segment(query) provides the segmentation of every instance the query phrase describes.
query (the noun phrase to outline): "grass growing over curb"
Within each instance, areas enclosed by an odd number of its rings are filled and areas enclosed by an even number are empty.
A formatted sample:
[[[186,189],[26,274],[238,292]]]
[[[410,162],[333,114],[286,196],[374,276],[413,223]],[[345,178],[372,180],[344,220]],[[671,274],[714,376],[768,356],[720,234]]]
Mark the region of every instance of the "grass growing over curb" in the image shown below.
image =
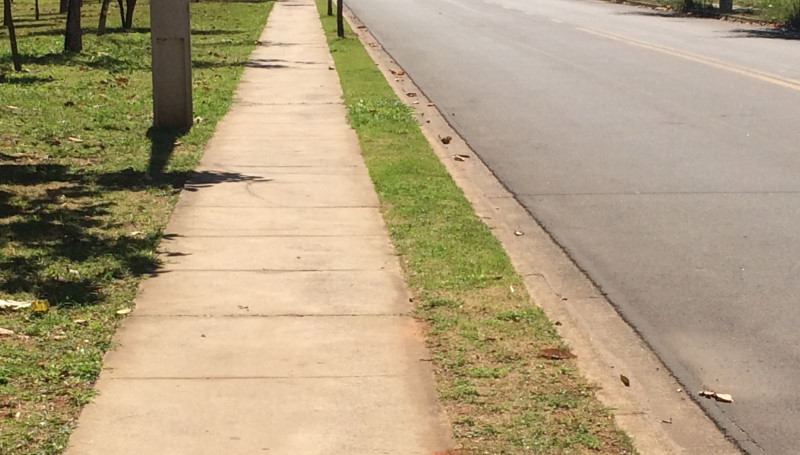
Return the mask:
[[[381,201],[383,214],[396,249],[402,257],[408,282],[415,295],[418,317],[428,323],[428,343],[433,355],[439,393],[461,447],[468,454],[501,454],[636,453],[628,437],[616,428],[610,411],[596,400],[592,386],[583,381],[572,360],[549,360],[538,357],[542,348],[565,348],[554,327],[531,301],[503,249],[487,227],[475,215],[473,209],[430,148],[408,106],[399,101],[359,41],[348,27],[346,39],[336,39],[334,18],[325,16],[324,0],[316,0],[343,88],[351,125],[356,129],[369,171]]]
[[[178,192],[197,162],[220,117],[227,112],[235,86],[271,7],[269,2],[204,1],[192,4],[195,111],[199,123],[186,135],[147,131],[151,123],[148,3],[138,2],[133,31],[110,28],[107,35],[98,37],[87,27],[83,52],[66,56],[62,52],[64,15],[57,14],[58,1],[42,0],[42,20],[34,21],[31,2],[14,2],[20,51],[24,57],[24,73],[6,72],[6,82],[0,83],[0,299],[30,300],[42,299],[50,303],[47,312],[0,312],[0,327],[14,332],[0,335],[0,454],[58,454],[63,449],[81,406],[91,399],[103,352],[108,349],[119,318],[117,310],[131,306],[139,279],[157,267],[156,248]],[[83,27],[96,26],[99,2],[84,3]],[[10,67],[6,32],[0,32],[0,67]],[[117,11],[109,12],[109,26],[118,23]]]

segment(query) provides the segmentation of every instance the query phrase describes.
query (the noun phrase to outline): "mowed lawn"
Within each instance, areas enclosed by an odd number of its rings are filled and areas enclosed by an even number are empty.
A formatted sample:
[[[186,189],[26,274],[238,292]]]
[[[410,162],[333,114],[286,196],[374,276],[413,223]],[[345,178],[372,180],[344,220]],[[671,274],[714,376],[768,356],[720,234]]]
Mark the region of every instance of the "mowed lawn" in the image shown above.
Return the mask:
[[[165,224],[185,180],[198,161],[217,121],[228,109],[236,83],[273,3],[265,1],[206,1],[192,4],[195,125],[186,135],[151,131],[149,2],[137,3],[132,30],[121,30],[116,2],[112,2],[107,35],[95,36],[100,3],[83,2],[84,50],[75,54],[62,53],[65,17],[54,0],[41,0],[41,20],[34,20],[32,0],[15,0],[13,8],[24,72],[12,72],[7,30],[0,31],[0,105],[0,300],[35,301],[41,311],[0,309],[0,417],[0,453],[19,455],[61,453],[82,405],[91,400],[103,353],[111,346],[111,337],[125,309],[130,308],[140,278],[154,271],[158,264],[156,250]]]

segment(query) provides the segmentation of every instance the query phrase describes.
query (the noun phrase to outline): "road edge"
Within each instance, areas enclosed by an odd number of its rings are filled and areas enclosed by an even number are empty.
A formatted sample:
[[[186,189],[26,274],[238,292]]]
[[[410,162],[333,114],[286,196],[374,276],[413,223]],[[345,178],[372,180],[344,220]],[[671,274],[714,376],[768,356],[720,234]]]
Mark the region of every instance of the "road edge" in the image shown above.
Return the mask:
[[[559,333],[578,355],[577,362],[581,372],[590,382],[598,385],[597,395],[601,402],[613,409],[618,425],[634,439],[637,449],[643,454],[738,454],[742,453],[693,400],[637,333],[619,314],[614,307],[551,237],[504,186],[450,125],[447,119],[402,70],[389,53],[349,8],[345,8],[346,19],[399,98],[413,109],[422,131],[437,156],[470,202],[477,215],[487,224],[508,254],[535,302],[557,326]],[[629,388],[620,379],[621,374],[630,379]],[[440,140],[447,135],[452,138],[447,145]]]

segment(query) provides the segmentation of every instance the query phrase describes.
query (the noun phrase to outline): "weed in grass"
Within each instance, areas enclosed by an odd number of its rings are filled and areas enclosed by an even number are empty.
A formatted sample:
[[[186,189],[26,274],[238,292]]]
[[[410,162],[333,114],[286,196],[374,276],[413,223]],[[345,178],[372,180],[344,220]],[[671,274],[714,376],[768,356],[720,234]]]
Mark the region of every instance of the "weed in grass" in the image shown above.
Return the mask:
[[[471,206],[431,150],[409,110],[397,98],[349,28],[345,39],[336,38],[334,19],[326,17],[324,0],[317,2],[344,91],[350,123],[357,132],[365,161],[381,201],[383,214],[395,248],[401,256],[408,283],[415,294],[418,316],[428,324],[427,339],[432,355],[440,399],[452,421],[457,441],[469,453],[514,454],[530,453],[549,454],[588,453],[610,454],[635,453],[629,438],[615,427],[611,412],[597,401],[591,389],[577,373],[571,360],[550,361],[537,358],[540,349],[564,345],[540,309],[530,306],[530,299],[501,246],[486,225],[476,217]]]
[[[218,119],[227,111],[238,78],[268,13],[270,2],[215,1],[192,3],[195,116],[203,119],[190,132],[148,132],[151,121],[148,4],[137,6],[136,27],[129,31],[110,28],[105,36],[95,36],[92,29],[86,29],[83,52],[69,55],[61,53],[64,16],[57,14],[58,1],[42,0],[42,20],[34,20],[26,2],[14,2],[24,73],[7,72],[0,86],[0,298],[48,300],[52,308],[39,318],[28,312],[0,313],[0,326],[16,333],[0,340],[0,453],[20,455],[61,453],[79,410],[94,394],[92,386],[100,370],[102,354],[111,347],[111,337],[120,318],[115,310],[132,305],[138,279],[157,270],[156,248],[179,189],[189,177],[207,184],[249,178],[238,174],[192,174]],[[84,3],[84,25],[96,24],[99,3]],[[5,47],[0,47],[0,70],[11,60]],[[0,43],[8,42],[4,31],[0,30]]]

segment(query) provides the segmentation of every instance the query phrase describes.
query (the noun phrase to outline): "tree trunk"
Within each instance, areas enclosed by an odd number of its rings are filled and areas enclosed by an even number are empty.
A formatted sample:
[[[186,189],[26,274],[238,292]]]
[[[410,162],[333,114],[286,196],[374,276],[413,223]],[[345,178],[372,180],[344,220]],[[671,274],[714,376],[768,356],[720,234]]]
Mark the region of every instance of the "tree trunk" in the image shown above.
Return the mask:
[[[329,16],[333,16],[332,1],[333,0],[327,0],[327,15]]]
[[[40,20],[40,15],[39,0],[35,0],[35,20]]]
[[[97,33],[98,36],[105,34],[108,11],[111,0],[103,0],[101,7],[99,18]]]
[[[16,37],[11,8],[11,0],[4,0],[3,7],[5,20],[8,29],[13,64],[15,71],[22,71],[21,60],[17,46]]]
[[[65,35],[65,44],[64,46],[65,52],[80,52],[82,48],[81,12],[82,0],[70,0],[67,15],[67,19]]]
[[[60,0],[60,4],[59,13],[66,13],[68,12],[68,8],[69,0]]]
[[[118,6],[119,6],[120,20],[120,27],[124,27],[125,21],[125,10],[123,0],[117,0]]]
[[[134,9],[136,5],[136,0],[126,0],[126,5],[125,20],[123,26],[124,30],[129,30],[132,28]]]
[[[337,0],[337,34],[339,38],[344,38],[345,36],[343,20],[343,0]]]

